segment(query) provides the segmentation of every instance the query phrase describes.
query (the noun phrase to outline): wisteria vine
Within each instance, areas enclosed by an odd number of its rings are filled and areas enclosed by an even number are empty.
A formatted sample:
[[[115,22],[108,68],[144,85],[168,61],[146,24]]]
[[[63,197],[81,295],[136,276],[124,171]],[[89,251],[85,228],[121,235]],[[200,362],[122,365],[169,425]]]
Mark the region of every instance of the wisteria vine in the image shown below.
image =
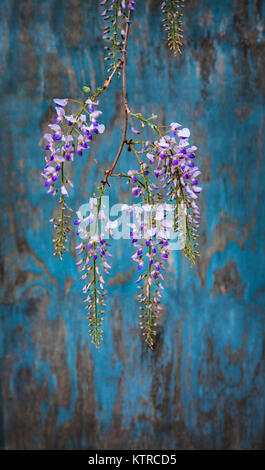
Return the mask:
[[[71,219],[73,210],[68,202],[71,194],[71,171],[75,158],[82,158],[93,144],[93,140],[105,131],[105,126],[100,122],[102,112],[98,109],[99,103],[98,98],[110,85],[114,76],[122,74],[123,127],[120,145],[109,169],[105,170],[95,161],[103,175],[96,193],[89,199],[90,213],[86,218],[78,211],[74,224],[77,228],[76,234],[83,239],[76,247],[81,280],[85,282],[83,289],[92,343],[98,348],[102,341],[104,309],[106,294],[104,275],[110,273],[110,244],[107,237],[102,234],[101,225],[105,224],[106,233],[112,233],[116,223],[106,219],[102,202],[104,193],[113,178],[125,178],[136,201],[133,205],[124,204],[123,209],[128,215],[135,214],[134,222],[130,224],[130,239],[135,251],[132,257],[137,266],[138,276],[136,280],[138,290],[137,299],[141,311],[139,322],[145,340],[151,349],[154,348],[157,329],[157,322],[161,308],[161,299],[164,288],[164,275],[170,254],[169,243],[169,230],[179,231],[180,223],[178,209],[181,205],[184,211],[186,233],[184,252],[193,264],[199,254],[197,242],[200,216],[197,200],[202,189],[197,180],[201,173],[194,161],[197,147],[189,144],[190,130],[173,121],[169,126],[161,126],[155,123],[157,116],[145,117],[140,113],[131,112],[127,99],[126,70],[128,40],[132,18],[136,5],[135,0],[104,0],[100,2],[104,24],[103,38],[106,42],[106,61],[108,61],[108,76],[103,85],[94,92],[88,87],[82,88],[89,95],[85,101],[59,98],[54,99],[56,115],[53,122],[48,125],[50,131],[44,134],[45,146],[45,165],[42,175],[47,192],[57,200],[59,214],[50,219],[55,230],[54,245],[54,255],[61,258],[67,249],[67,242],[72,229]],[[181,52],[182,42],[182,11],[184,0],[166,0],[161,2],[164,28],[168,36],[168,44],[175,54]],[[135,156],[135,169],[127,172],[114,174],[117,163],[124,149]],[[154,134],[153,140],[146,141],[141,138],[141,129],[147,126]],[[173,224],[167,220],[164,210],[168,203],[173,207]],[[129,138],[128,119],[136,121],[135,127],[131,126]],[[159,209],[154,212],[153,208],[158,205]]]

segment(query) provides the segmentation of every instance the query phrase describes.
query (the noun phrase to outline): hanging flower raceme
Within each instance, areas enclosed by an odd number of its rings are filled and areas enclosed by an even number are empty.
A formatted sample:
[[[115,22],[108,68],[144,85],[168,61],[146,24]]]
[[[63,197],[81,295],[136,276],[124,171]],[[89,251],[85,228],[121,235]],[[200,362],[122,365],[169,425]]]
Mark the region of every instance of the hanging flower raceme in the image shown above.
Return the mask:
[[[182,11],[184,4],[184,0],[163,0],[161,6],[162,12],[164,17],[163,20],[163,27],[167,33],[168,39],[168,45],[170,49],[174,51],[174,55],[181,53],[182,41],[183,37],[182,18],[183,14]]]
[[[111,257],[109,250],[110,245],[102,236],[99,231],[99,222],[105,220],[104,212],[101,206],[101,201],[103,191],[102,187],[99,198],[90,198],[90,205],[91,213],[84,219],[80,212],[77,212],[78,218],[75,223],[78,227],[78,233],[84,240],[75,247],[80,258],[76,264],[79,268],[82,275],[80,279],[85,282],[83,288],[83,292],[86,296],[84,303],[86,304],[88,323],[89,321],[89,331],[92,343],[98,348],[102,340],[102,327],[105,303],[104,299],[107,293],[105,287],[104,274],[108,274],[111,267],[108,262],[108,258]]]
[[[95,135],[103,133],[105,129],[104,125],[97,122],[101,112],[95,108],[99,102],[89,99],[84,103],[78,103],[82,107],[76,112],[66,111],[73,102],[72,100],[64,99],[54,99],[56,114],[54,122],[48,125],[50,132],[43,135],[46,144],[45,167],[41,174],[45,181],[44,185],[47,189],[47,193],[51,194],[55,196],[59,195],[60,212],[60,216],[51,219],[58,236],[53,240],[54,244],[54,254],[61,258],[66,248],[67,235],[70,231],[69,221],[71,209],[65,201],[69,196],[69,188],[73,186],[69,176],[71,164],[76,156],[82,157],[84,150],[88,149],[92,140]]]
[[[106,23],[103,33],[103,39],[109,42],[111,45],[104,47],[108,53],[104,60],[110,61],[110,65],[107,72],[111,72],[121,65],[120,63],[125,36],[125,25],[128,20],[128,12],[135,10],[136,0],[103,0],[99,3],[104,9],[101,15]]]
[[[168,198],[175,206],[175,220],[177,220],[177,211],[179,204],[185,206],[186,222],[186,240],[184,252],[193,264],[198,253],[197,247],[198,245],[197,241],[200,217],[200,213],[197,200],[202,189],[199,185],[198,178],[201,173],[198,167],[194,162],[197,147],[189,145],[190,130],[186,128],[181,129],[181,125],[177,123],[171,123],[169,127],[169,131],[171,135],[165,135],[151,145],[148,149],[146,156],[150,164],[154,164],[154,174],[162,184]]]
[[[161,212],[163,212],[163,205],[159,205],[157,210],[157,205],[161,196],[156,194],[157,186],[149,181],[149,166],[141,162],[140,171],[131,169],[128,173],[132,186],[132,194],[143,203],[142,206],[135,205],[130,209],[126,204],[124,208],[127,211],[133,210],[135,220],[133,224],[130,224],[130,236],[134,247],[136,251],[132,257],[133,261],[137,263],[137,268],[139,272],[139,276],[136,282],[140,291],[137,297],[140,307],[141,312],[140,319],[140,324],[145,340],[151,349],[153,349],[156,335],[157,318],[161,309],[160,301],[164,288],[162,283],[164,279],[163,274],[169,253],[168,248],[168,224]]]

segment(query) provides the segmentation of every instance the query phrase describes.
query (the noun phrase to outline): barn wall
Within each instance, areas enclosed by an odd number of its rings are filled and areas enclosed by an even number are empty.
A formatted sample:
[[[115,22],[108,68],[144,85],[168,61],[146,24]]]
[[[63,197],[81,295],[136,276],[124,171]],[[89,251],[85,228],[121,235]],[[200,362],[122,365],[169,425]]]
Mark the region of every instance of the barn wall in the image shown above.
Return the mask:
[[[99,354],[89,343],[88,328],[74,256],[74,237],[70,242],[70,251],[60,263],[52,256],[50,217],[54,210],[53,199],[46,195],[39,176],[43,163],[41,136],[52,114],[52,97],[79,97],[82,85],[100,86],[104,75],[104,57],[98,2],[90,0],[0,0],[1,158],[1,272],[2,278],[0,330],[1,361],[0,414],[0,448],[12,449],[264,449],[264,324],[264,161],[262,157],[264,141],[264,46],[263,27],[265,3],[261,0],[189,0],[185,10],[185,46],[182,56],[175,58],[168,51],[160,24],[159,0],[139,0],[131,32],[128,63],[128,93],[130,108],[149,116],[154,112],[162,124],[177,120],[191,129],[193,143],[199,147],[203,177],[201,241],[201,258],[193,269],[179,252],[175,252],[167,275],[163,314],[159,325],[159,340],[155,351],[148,350],[139,336],[130,243],[125,241],[113,243],[113,268],[109,283],[109,297],[104,327],[104,345]],[[112,160],[120,139],[122,119],[120,81],[115,80],[101,101],[102,120],[107,126],[107,132],[94,143],[91,152],[73,166],[75,187],[72,193],[73,208],[77,209],[95,190],[100,173],[93,161],[95,157],[106,169]],[[111,193],[111,202],[126,202],[130,194],[124,182],[116,181]],[[131,158],[124,153],[118,168],[125,171]]]

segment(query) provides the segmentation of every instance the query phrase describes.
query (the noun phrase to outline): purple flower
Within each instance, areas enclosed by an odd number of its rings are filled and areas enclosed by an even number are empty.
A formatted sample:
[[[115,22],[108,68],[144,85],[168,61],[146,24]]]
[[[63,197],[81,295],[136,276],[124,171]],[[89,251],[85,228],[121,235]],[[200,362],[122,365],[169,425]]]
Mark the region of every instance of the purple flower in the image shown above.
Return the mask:
[[[147,152],[146,156],[149,160],[150,164],[153,164],[154,162],[154,158],[155,158],[153,154],[149,152]]]
[[[65,186],[66,185],[62,185],[61,187],[61,191],[62,195],[64,195],[69,196],[68,192]]]
[[[133,187],[132,189],[132,193],[134,196],[138,196],[140,193],[140,191],[138,187]]]
[[[174,132],[173,133],[180,127],[181,127],[181,124],[174,122],[172,122],[169,126],[170,131]]]
[[[133,127],[131,127],[131,131],[135,134],[140,134],[140,131],[137,130]]]
[[[65,107],[67,105],[69,100],[67,99],[55,99],[53,100],[58,106]]]
[[[198,186],[193,186],[192,188],[195,193],[200,193],[201,192],[203,188]]]

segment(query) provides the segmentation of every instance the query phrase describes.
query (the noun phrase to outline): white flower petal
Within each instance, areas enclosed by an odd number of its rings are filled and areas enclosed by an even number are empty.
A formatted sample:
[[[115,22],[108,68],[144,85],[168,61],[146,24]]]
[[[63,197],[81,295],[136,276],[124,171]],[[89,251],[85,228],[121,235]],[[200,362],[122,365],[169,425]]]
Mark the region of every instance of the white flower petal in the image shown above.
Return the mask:
[[[178,136],[181,137],[188,138],[190,135],[190,130],[187,128],[183,128],[183,129],[178,131]]]

